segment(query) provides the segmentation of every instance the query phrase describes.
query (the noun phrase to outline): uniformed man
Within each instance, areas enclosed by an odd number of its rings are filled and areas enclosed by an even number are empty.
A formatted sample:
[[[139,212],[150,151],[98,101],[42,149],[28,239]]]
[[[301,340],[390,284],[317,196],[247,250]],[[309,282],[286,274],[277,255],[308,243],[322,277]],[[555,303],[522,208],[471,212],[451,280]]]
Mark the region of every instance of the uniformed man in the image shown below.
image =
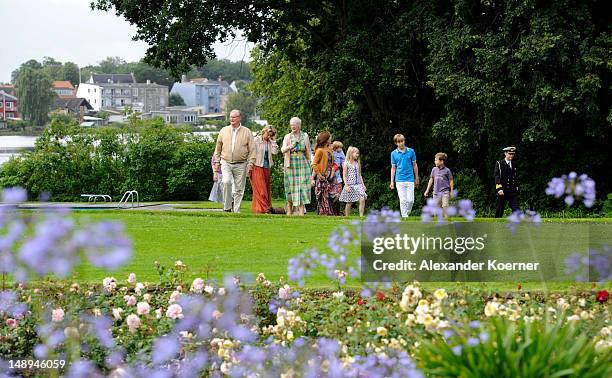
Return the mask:
[[[513,160],[516,149],[515,147],[507,147],[503,149],[505,155],[505,159],[497,161],[494,168],[495,186],[497,197],[497,204],[495,216],[497,218],[502,218],[507,202],[513,212],[519,210],[518,197],[519,193],[518,188],[518,177],[516,164]]]

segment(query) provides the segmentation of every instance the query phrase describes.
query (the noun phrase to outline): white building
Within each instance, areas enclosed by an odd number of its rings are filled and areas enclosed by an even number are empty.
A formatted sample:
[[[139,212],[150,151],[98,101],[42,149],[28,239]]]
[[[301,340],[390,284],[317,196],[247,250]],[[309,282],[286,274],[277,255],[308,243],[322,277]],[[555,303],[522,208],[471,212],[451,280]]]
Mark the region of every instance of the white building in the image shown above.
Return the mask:
[[[133,74],[92,74],[88,81],[79,85],[77,92],[77,97],[86,98],[92,106],[95,111],[110,109],[117,109],[122,110],[129,106],[135,111],[142,113],[163,110],[168,106],[168,87],[152,83],[148,79],[146,83],[137,83]]]

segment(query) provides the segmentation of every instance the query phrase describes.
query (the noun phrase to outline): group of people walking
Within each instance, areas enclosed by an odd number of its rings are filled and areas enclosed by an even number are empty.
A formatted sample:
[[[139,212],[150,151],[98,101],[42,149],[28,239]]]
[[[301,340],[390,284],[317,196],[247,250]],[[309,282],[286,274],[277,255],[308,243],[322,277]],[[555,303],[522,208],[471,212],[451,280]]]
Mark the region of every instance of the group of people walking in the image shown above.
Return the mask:
[[[352,203],[358,203],[359,216],[363,216],[367,197],[366,188],[362,175],[359,150],[355,147],[349,147],[345,156],[342,143],[338,141],[332,142],[332,135],[326,130],[316,136],[313,156],[309,135],[301,130],[301,120],[294,116],[290,121],[290,132],[284,136],[280,149],[283,156],[283,172],[286,207],[281,211],[289,215],[305,215],[307,205],[311,203],[311,191],[313,187],[317,203],[317,214],[322,215],[341,215],[340,203],[345,203],[343,215],[351,215]],[[272,208],[271,185],[271,172],[274,156],[280,151],[276,141],[276,130],[271,126],[266,126],[255,138],[249,129],[241,125],[240,110],[231,110],[230,115],[230,125],[223,128],[218,135],[215,150],[211,160],[214,184],[209,200],[223,203],[223,211],[239,213],[246,183],[246,176],[250,178],[252,189],[252,213],[263,213],[280,212]],[[390,190],[396,189],[399,197],[401,217],[408,217],[414,203],[415,186],[419,186],[419,172],[415,150],[407,147],[405,137],[401,134],[396,134],[393,139],[396,147],[391,153]],[[498,201],[496,217],[502,216],[507,201],[514,212],[518,208],[518,182],[516,168],[512,161],[516,148],[508,147],[504,149],[506,159],[496,162],[494,173]],[[436,204],[446,211],[455,187],[452,173],[446,165],[447,155],[441,152],[434,156],[434,164],[424,196],[428,197],[431,189]]]
[[[231,110],[230,115],[230,125],[223,128],[218,135],[215,149],[211,161],[214,183],[209,200],[223,203],[223,211],[239,213],[246,183],[246,177],[250,178],[252,189],[252,213],[268,213],[276,211],[272,208],[271,185],[271,169],[274,163],[274,156],[280,151],[283,156],[283,173],[286,204],[284,211],[287,215],[305,215],[307,205],[311,203],[311,191],[313,187],[317,202],[317,212],[321,215],[340,215],[336,202],[346,202],[344,214],[350,214],[352,203],[359,203],[359,214],[363,215],[367,196],[359,161],[359,150],[355,147],[350,147],[345,158],[342,142],[331,143],[331,134],[326,131],[319,133],[316,138],[313,157],[309,135],[301,130],[301,120],[294,116],[290,121],[291,132],[284,136],[280,149],[276,141],[276,132],[272,126],[266,126],[255,138],[249,129],[241,125],[241,116],[239,110]]]

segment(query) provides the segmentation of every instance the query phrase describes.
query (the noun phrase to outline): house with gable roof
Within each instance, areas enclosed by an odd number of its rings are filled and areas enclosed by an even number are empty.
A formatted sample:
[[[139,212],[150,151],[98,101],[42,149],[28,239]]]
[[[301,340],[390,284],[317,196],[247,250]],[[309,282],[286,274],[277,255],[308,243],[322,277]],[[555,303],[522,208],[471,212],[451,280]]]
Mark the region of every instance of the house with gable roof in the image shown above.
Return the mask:
[[[154,83],[149,80],[144,83],[137,83],[133,73],[129,74],[97,74],[93,73],[87,82],[80,84],[77,91],[77,97],[81,97],[87,99],[94,111],[107,110],[122,110],[130,106],[135,111],[142,113],[163,110],[168,106],[168,87]]]

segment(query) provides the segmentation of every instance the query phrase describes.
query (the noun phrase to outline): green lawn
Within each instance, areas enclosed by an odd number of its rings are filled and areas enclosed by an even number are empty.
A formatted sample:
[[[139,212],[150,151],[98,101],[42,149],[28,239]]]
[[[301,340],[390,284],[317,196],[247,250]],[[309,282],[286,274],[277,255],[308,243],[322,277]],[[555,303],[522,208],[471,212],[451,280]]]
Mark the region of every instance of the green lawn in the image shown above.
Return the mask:
[[[326,246],[329,233],[335,226],[350,222],[344,218],[329,218],[310,215],[303,218],[273,215],[232,214],[213,212],[194,212],[184,211],[176,212],[136,211],[83,211],[77,213],[77,218],[95,220],[111,219],[123,221],[134,243],[135,255],[131,263],[120,271],[112,274],[117,278],[125,276],[130,272],[134,272],[140,280],[154,281],[158,279],[154,266],[155,260],[167,266],[179,260],[190,266],[194,277],[205,277],[208,271],[211,277],[220,278],[227,273],[255,273],[264,272],[271,280],[286,276],[288,259],[310,247],[322,248]],[[105,277],[108,273],[88,266],[80,268],[75,278],[81,281],[97,281]],[[316,282],[325,283],[321,276]]]
[[[140,281],[156,282],[158,278],[154,265],[156,260],[167,266],[173,265],[175,260],[181,260],[191,268],[190,277],[207,277],[218,279],[229,273],[249,274],[253,277],[262,271],[271,281],[287,276],[287,260],[308,248],[315,247],[322,251],[327,251],[327,238],[334,228],[359,218],[331,217],[320,217],[310,213],[304,217],[289,217],[281,215],[250,215],[250,202],[244,202],[242,214],[234,214],[183,210],[171,212],[147,211],[76,211],[77,219],[94,221],[106,219],[123,221],[134,243],[135,256],[129,265],[117,272],[109,273],[83,264],[72,279],[84,282],[100,282],[105,276],[112,275],[121,280],[125,279],[130,272],[134,272]],[[522,283],[524,290],[570,290],[575,287],[590,287],[571,283]],[[518,283],[470,283],[469,286],[489,290],[515,290]],[[321,274],[306,280],[310,287],[328,286],[332,283]],[[197,203],[184,203],[180,206],[186,208],[218,207],[220,205],[203,202]],[[460,289],[466,284],[444,283],[447,289]],[[360,281],[349,281],[349,286],[358,286]],[[424,286],[437,287],[441,283],[429,283]],[[583,222],[586,220],[562,220],[562,222]],[[360,254],[356,248],[354,253],[355,259]],[[485,223],[491,219],[477,219]],[[419,221],[418,216],[410,221]]]

